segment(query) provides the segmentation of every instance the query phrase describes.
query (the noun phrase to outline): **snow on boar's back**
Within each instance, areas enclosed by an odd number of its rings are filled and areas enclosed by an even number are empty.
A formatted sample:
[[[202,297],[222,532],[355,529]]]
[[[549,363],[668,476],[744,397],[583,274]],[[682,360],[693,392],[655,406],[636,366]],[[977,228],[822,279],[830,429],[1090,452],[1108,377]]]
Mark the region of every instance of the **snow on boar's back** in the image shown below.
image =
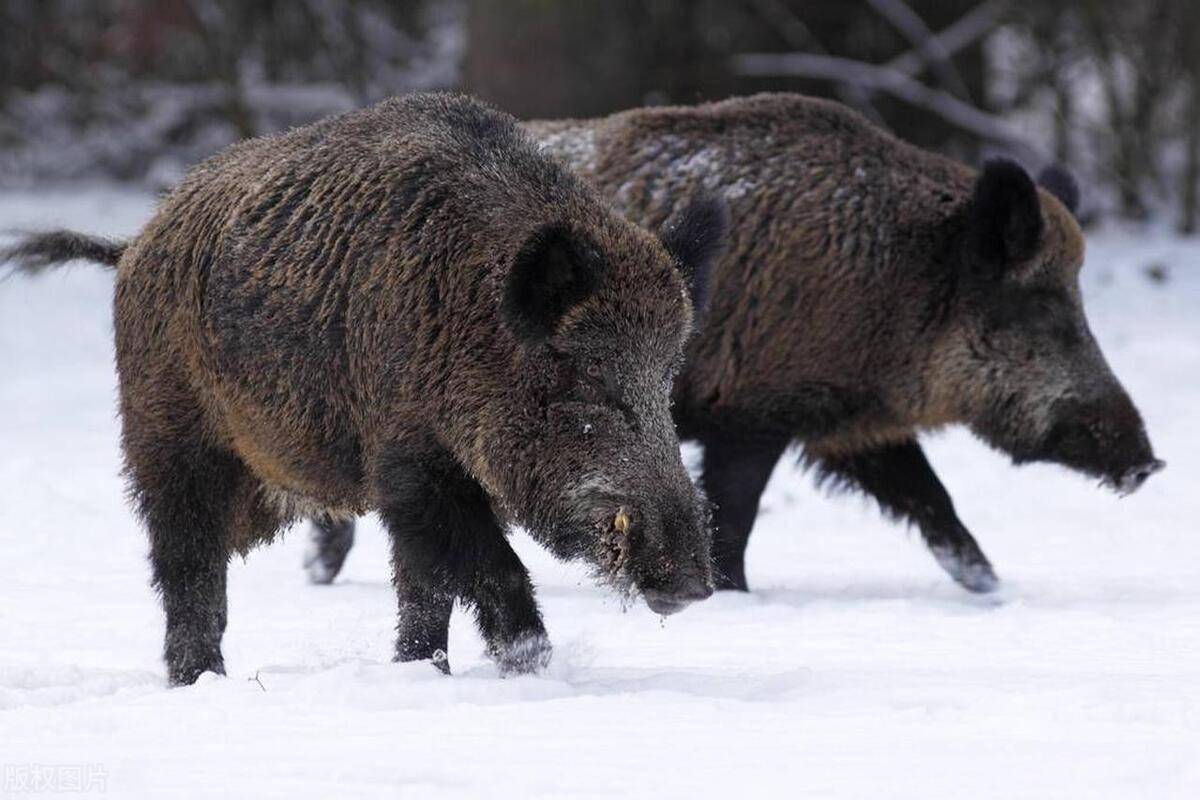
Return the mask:
[[[131,491],[150,534],[153,575],[167,616],[165,656],[171,683],[188,684],[204,671],[223,672],[220,642],[226,621],[227,558],[265,540],[299,514],[318,513],[334,519],[377,509],[391,537],[399,613],[397,659],[445,661],[448,619],[456,598],[473,605],[489,651],[504,671],[533,670],[545,663],[550,651],[527,573],[504,537],[505,523],[520,523],[559,557],[586,559],[613,588],[639,593],[662,614],[711,594],[709,508],[685,472],[669,410],[669,390],[694,322],[690,285],[699,285],[723,235],[723,208],[704,196],[684,206],[658,239],[617,216],[574,176],[542,154],[510,117],[467,98],[435,94],[395,99],[287,133],[237,144],[193,170],[131,243],[92,248],[117,265],[115,322],[124,454]],[[80,238],[60,233],[24,241],[11,255],[41,264],[79,252]]]

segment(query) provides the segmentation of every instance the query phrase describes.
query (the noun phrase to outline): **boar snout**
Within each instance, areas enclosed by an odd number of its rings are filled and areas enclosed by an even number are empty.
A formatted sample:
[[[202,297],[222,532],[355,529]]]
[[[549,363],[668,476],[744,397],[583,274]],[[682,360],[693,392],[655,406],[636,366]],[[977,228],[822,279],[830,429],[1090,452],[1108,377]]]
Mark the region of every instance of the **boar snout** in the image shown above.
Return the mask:
[[[575,501],[585,508],[595,534],[595,562],[601,576],[624,592],[641,595],[653,611],[665,615],[675,613],[692,603],[709,597],[715,589],[712,567],[710,517],[707,503],[688,481],[680,496],[670,489],[629,492],[620,490],[605,481],[594,479],[586,482],[586,491],[573,493]]]
[[[1098,477],[1120,495],[1130,494],[1142,486],[1149,477],[1165,467],[1165,463],[1155,457],[1140,415],[1124,391],[1118,390],[1099,400],[1064,402],[1056,411],[1056,422],[1051,428],[1045,448],[1047,458]]]
[[[665,616],[679,612],[692,603],[706,599],[713,594],[714,588],[712,581],[692,575],[675,582],[668,588],[643,587],[642,592],[648,607],[656,613]]]
[[[645,601],[652,611],[664,616],[679,612],[692,603],[711,597],[715,587],[711,556],[711,538],[707,523],[702,519],[677,509],[664,514],[661,519],[649,521],[644,537],[634,542],[633,571],[635,581]]]
[[[704,582],[702,578],[690,577],[685,581],[667,590],[657,589],[642,589],[642,596],[646,598],[646,603],[654,613],[667,616],[681,611],[692,603],[706,599],[713,594],[713,584]]]
[[[1156,458],[1144,464],[1129,469],[1116,481],[1114,487],[1119,494],[1124,495],[1130,494],[1137,490],[1149,477],[1165,468],[1166,462]]]

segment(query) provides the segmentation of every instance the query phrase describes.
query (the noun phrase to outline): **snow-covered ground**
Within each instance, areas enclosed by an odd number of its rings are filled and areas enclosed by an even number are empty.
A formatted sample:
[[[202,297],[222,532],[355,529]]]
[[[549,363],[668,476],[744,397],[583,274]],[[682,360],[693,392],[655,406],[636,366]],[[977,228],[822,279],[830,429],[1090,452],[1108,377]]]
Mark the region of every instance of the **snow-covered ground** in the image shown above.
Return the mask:
[[[1055,467],[1014,468],[961,431],[931,441],[931,458],[1006,584],[999,596],[969,597],[939,572],[916,536],[885,522],[858,497],[824,498],[795,469],[778,469],[749,551],[752,595],[721,595],[664,622],[641,606],[624,611],[574,567],[555,563],[523,536],[515,544],[532,571],[556,650],[544,675],[501,680],[485,658],[469,618],[456,611],[451,637],[452,678],[425,665],[392,665],[394,606],[384,537],[374,520],[365,521],[342,578],[332,587],[310,586],[299,566],[306,537],[302,528],[230,567],[230,621],[224,648],[229,677],[167,689],[159,657],[163,617],[148,583],[145,540],[125,501],[120,477],[110,317],[111,275],[93,266],[0,284],[0,796],[71,788],[76,784],[117,797],[418,797],[503,796],[750,797],[1193,798],[1200,794],[1200,244],[1115,231],[1093,236],[1084,279],[1093,326],[1144,415],[1166,470],[1132,498],[1119,499]],[[101,233],[132,233],[150,213],[151,197],[109,188],[0,196],[0,229],[63,224]],[[1157,263],[1170,273],[1165,285],[1146,280],[1142,269]]]

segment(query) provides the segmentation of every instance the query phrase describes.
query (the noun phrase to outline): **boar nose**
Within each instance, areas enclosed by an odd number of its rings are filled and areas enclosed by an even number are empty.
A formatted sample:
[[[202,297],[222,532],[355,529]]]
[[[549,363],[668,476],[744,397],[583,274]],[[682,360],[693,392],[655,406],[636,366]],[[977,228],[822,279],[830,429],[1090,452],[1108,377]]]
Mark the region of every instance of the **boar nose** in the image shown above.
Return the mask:
[[[1119,479],[1117,488],[1121,495],[1131,494],[1141,487],[1149,477],[1165,468],[1166,463],[1158,459],[1154,459],[1146,463],[1127,470]]]
[[[713,594],[713,587],[710,582],[695,576],[690,576],[665,589],[651,588],[643,588],[643,594],[647,604],[654,612],[665,616],[679,612],[692,603],[706,599]]]
[[[705,600],[713,594],[714,588],[711,582],[697,576],[690,576],[676,589],[675,598],[687,603]]]

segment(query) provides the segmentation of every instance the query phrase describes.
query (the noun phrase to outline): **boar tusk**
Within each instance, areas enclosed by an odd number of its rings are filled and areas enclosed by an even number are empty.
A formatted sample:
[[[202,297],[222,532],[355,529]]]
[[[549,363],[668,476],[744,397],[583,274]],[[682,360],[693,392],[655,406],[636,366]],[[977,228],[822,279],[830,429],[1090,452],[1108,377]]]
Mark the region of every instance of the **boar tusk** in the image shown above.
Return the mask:
[[[628,534],[630,519],[623,507],[617,513],[614,519],[613,526],[616,531],[623,536]]]

